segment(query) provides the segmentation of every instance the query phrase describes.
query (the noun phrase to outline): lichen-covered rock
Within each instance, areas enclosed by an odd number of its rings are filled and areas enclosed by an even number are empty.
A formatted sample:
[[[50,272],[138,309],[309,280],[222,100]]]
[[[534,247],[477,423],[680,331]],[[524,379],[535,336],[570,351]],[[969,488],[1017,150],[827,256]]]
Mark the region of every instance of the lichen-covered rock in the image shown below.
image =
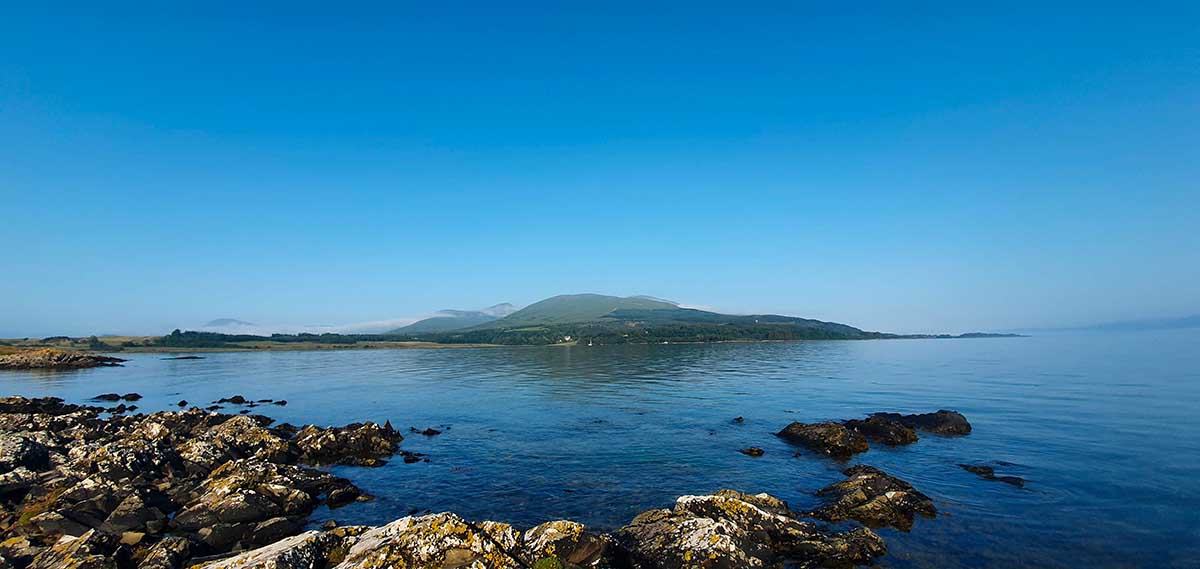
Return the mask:
[[[129,557],[129,551],[120,545],[117,537],[94,530],[91,530],[78,537],[64,537],[52,546],[41,551],[32,561],[27,569],[118,569]]]
[[[363,494],[347,480],[322,472],[289,465],[274,464],[255,458],[228,462],[217,468],[199,488],[194,499],[187,503],[170,523],[176,529],[195,533],[206,543],[217,550],[226,550],[240,542],[255,544],[265,542],[269,536],[277,538],[302,528],[302,521],[318,505],[318,496],[350,493],[350,500]]]
[[[918,441],[918,436],[913,428],[893,419],[878,415],[874,415],[864,420],[848,420],[843,423],[846,427],[863,435],[870,440],[893,446],[912,444]]]
[[[789,564],[804,566],[848,566],[868,563],[886,551],[882,540],[868,529],[860,528],[847,532],[830,532],[793,517],[784,502],[765,494],[753,496],[724,489],[711,496],[681,496],[673,509],[652,510],[641,514],[615,534],[624,558],[620,560],[636,569],[668,569],[683,568],[728,569],[748,567],[781,568]]]
[[[196,437],[183,443],[180,447],[180,454],[192,470],[207,471],[230,460],[254,457],[270,462],[290,462],[296,453],[290,442],[267,430],[258,418],[242,415],[236,415],[215,426],[208,429]]]
[[[971,425],[963,415],[955,411],[941,410],[933,413],[903,415],[896,413],[875,413],[872,417],[881,417],[897,421],[909,427],[937,434],[948,435],[965,435],[970,433],[972,429]]]
[[[137,565],[137,569],[180,569],[191,555],[194,547],[190,541],[181,537],[166,537],[148,549]]]
[[[862,434],[838,423],[832,422],[813,423],[809,424],[798,422],[793,422],[776,435],[792,443],[805,446],[835,458],[844,459],[856,453],[865,452],[869,447],[867,440]]]
[[[386,459],[396,453],[403,437],[388,421],[382,426],[369,421],[364,423],[356,423],[342,427],[320,428],[309,425],[298,431],[292,441],[301,452],[300,459],[310,464],[325,465],[339,464],[365,466],[380,466],[386,463]]]
[[[340,569],[374,569],[392,567],[477,567],[492,569],[517,569],[524,566],[512,557],[520,544],[520,534],[509,525],[495,522],[470,523],[451,513],[443,513],[414,517],[407,517],[361,533],[335,568]]]
[[[332,567],[341,560],[362,530],[358,528],[339,528],[338,530],[325,532],[311,531],[289,537],[268,545],[230,558],[212,562],[199,566],[203,569],[308,569]]]
[[[521,537],[520,555],[526,562],[535,565],[541,563],[546,566],[575,569],[592,568],[600,567],[605,561],[610,545],[608,538],[588,532],[585,526],[575,522],[558,520],[544,523],[528,530]]]
[[[870,527],[892,526],[904,531],[910,530],[916,515],[931,517],[936,515],[937,510],[930,498],[914,488],[909,483],[868,465],[857,465],[843,471],[846,479],[821,489],[816,494],[829,498],[830,502],[811,513],[813,517],[829,521],[855,520]]]

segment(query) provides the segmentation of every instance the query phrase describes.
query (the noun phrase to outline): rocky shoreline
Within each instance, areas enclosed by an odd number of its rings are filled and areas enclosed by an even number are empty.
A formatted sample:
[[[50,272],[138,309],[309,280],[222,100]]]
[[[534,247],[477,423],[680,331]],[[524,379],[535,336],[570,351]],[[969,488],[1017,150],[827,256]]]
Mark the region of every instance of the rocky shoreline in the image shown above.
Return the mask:
[[[313,467],[325,465],[379,466],[399,453],[408,463],[421,458],[398,448],[404,437],[388,423],[356,423],[339,427],[276,425],[267,417],[248,413],[226,414],[197,408],[132,415],[124,404],[112,408],[67,403],[57,398],[0,397],[0,569],[74,567],[86,569],[299,568],[477,567],[525,569],[620,568],[848,567],[869,564],[887,551],[883,540],[869,528],[889,526],[908,531],[915,517],[937,515],[932,500],[906,482],[862,464],[845,470],[846,479],[818,491],[826,505],[809,512],[793,512],[785,502],[768,495],[722,490],[710,495],[679,497],[672,508],[648,510],[614,532],[601,533],[569,520],[552,521],[523,531],[503,522],[465,520],[450,512],[411,516],[377,527],[331,525],[320,531],[306,531],[309,515],[321,504],[333,508],[372,497],[352,482]],[[797,422],[780,434],[804,432],[793,440],[807,446],[836,445],[863,435],[847,423],[820,423],[815,431]],[[936,431],[939,422],[898,416],[884,419]],[[848,520],[863,524],[849,529],[826,524]]]
[[[71,352],[54,349],[46,348],[29,350],[6,355],[0,355],[0,370],[33,370],[37,369],[58,370],[83,369],[97,367],[106,367],[121,366],[125,359],[78,352]]]

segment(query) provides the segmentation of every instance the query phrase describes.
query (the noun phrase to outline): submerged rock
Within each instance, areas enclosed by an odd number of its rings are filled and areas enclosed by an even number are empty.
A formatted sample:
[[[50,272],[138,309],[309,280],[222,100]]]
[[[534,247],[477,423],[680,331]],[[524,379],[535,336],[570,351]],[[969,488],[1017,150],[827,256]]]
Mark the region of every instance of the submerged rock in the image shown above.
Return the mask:
[[[1014,476],[996,476],[994,468],[990,466],[982,465],[976,465],[960,464],[959,466],[966,471],[971,472],[983,479],[997,481],[1012,485],[1021,488],[1025,486],[1025,479]]]
[[[918,436],[913,428],[894,419],[878,415],[874,415],[864,420],[848,420],[843,423],[846,427],[862,434],[870,440],[892,446],[907,445],[918,441]]]
[[[120,366],[125,360],[119,358],[74,352],[68,352],[52,349],[37,349],[0,356],[0,370],[55,369],[78,369],[108,366]]]
[[[759,447],[748,447],[750,448],[740,449],[739,452],[748,456],[755,457],[760,457],[764,455],[764,450]]]
[[[803,445],[836,458],[844,459],[856,453],[865,452],[870,447],[862,434],[841,424],[833,422],[828,422],[808,424],[799,422],[793,422],[776,435],[792,443]]]
[[[972,429],[971,425],[963,415],[955,411],[941,410],[933,413],[903,415],[896,413],[877,413],[872,416],[896,421],[908,427],[942,435],[965,435],[970,433]]]
[[[892,526],[904,531],[910,530],[916,515],[934,517],[937,511],[931,499],[901,479],[891,476],[876,468],[865,465],[857,465],[842,471],[847,479],[821,489],[816,494],[829,498],[830,502],[810,513],[813,517],[829,521],[840,521],[852,519],[870,527]]]

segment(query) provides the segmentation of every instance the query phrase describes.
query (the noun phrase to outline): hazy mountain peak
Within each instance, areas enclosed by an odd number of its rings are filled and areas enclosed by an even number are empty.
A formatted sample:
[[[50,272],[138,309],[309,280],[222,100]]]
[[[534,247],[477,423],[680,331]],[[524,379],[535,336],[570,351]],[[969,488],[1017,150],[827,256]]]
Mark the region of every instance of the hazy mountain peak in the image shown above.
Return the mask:
[[[256,326],[256,324],[231,318],[221,318],[210,321],[203,326],[205,327],[216,327],[239,326]]]

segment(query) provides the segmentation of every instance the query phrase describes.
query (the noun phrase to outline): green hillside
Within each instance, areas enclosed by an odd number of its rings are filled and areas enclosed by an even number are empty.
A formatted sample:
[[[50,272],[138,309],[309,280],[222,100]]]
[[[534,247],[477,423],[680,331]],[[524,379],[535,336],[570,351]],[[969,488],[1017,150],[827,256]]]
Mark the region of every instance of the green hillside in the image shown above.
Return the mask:
[[[496,317],[492,315],[477,311],[443,311],[440,315],[424,319],[403,327],[393,330],[388,334],[408,334],[445,332],[467,328],[495,321]]]
[[[619,297],[594,294],[575,294],[555,296],[530,305],[504,318],[477,326],[472,329],[512,329],[533,326],[539,326],[599,321],[614,311],[621,310],[674,310],[678,307],[671,302],[645,297]]]

